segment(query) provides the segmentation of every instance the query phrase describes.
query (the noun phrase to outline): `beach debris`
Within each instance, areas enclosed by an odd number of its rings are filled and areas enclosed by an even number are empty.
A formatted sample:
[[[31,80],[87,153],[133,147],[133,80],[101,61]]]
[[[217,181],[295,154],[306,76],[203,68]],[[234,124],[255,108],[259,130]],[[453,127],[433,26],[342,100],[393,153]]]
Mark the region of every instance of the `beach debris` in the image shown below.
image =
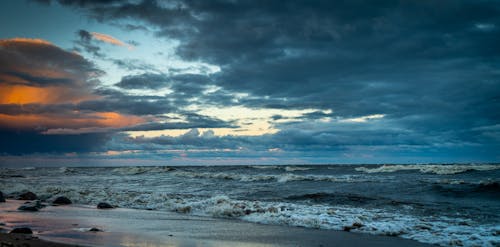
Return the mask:
[[[30,228],[26,227],[21,227],[19,228],[15,228],[8,233],[24,234],[33,234],[32,230]]]
[[[6,202],[5,198],[2,192],[0,190],[0,202]]]
[[[100,202],[99,204],[98,202],[97,208],[100,209],[113,209],[114,207],[108,203],[104,202]]]
[[[93,227],[88,230],[91,232],[101,232],[102,230],[98,228],[94,227]]]
[[[28,191],[23,193],[19,195],[18,195],[16,199],[19,200],[34,200],[38,199],[37,195],[35,193]]]
[[[22,205],[18,208],[18,210],[23,211],[37,211],[42,208],[46,206],[39,201],[40,200],[34,200],[36,201],[27,202]]]
[[[65,205],[72,204],[72,201],[68,198],[64,196],[59,196],[61,197],[57,197],[52,203],[52,205],[56,206],[61,205]]]

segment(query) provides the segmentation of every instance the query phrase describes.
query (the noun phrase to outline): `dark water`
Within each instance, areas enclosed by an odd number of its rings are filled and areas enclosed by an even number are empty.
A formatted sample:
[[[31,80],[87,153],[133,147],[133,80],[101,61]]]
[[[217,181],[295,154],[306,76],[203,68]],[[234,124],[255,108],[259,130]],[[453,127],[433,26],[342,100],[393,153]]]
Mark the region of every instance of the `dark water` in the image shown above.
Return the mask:
[[[386,235],[392,235],[445,246],[500,246],[500,164],[471,164],[465,165],[365,165],[281,166],[236,166],[178,167],[25,168],[21,169],[1,168],[0,190],[11,193],[27,190],[33,191],[48,200],[58,195],[64,195],[81,204],[94,204],[104,200],[121,207],[176,211],[182,213],[206,216],[232,218],[259,223],[298,226],[313,228],[347,230]]]

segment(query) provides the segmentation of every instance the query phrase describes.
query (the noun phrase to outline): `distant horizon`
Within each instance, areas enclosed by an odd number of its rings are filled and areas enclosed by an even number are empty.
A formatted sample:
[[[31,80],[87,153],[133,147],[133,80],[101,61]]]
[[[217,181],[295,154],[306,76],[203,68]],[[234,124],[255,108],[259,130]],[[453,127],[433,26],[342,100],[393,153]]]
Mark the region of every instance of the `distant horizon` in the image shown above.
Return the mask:
[[[91,168],[94,167],[162,167],[191,166],[195,167],[212,166],[326,166],[331,165],[335,166],[364,165],[370,166],[393,165],[460,165],[483,164],[490,164],[495,165],[500,164],[500,162],[480,161],[470,161],[466,162],[462,161],[452,162],[379,162],[355,162],[351,163],[331,162],[315,162],[305,163],[295,162],[297,163],[290,162],[258,163],[245,162],[229,160],[225,160],[221,162],[217,160],[199,160],[196,162],[174,162],[162,160],[144,159],[88,159],[80,160],[59,158],[45,159],[39,157],[32,160],[20,157],[8,158],[4,157],[0,163],[0,168],[20,168],[20,169],[33,167],[38,168],[65,167]]]

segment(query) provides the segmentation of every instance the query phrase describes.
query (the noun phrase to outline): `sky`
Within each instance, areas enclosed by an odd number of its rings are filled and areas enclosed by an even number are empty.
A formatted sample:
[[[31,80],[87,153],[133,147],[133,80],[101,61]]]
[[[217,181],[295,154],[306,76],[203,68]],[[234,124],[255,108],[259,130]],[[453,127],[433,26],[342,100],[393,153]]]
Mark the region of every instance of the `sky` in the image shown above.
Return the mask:
[[[387,163],[500,162],[500,10],[500,2],[476,0],[464,1],[392,1],[331,1],[185,0],[165,1],[129,0],[41,0],[37,1],[1,1],[0,9],[0,166],[43,165],[161,165]]]

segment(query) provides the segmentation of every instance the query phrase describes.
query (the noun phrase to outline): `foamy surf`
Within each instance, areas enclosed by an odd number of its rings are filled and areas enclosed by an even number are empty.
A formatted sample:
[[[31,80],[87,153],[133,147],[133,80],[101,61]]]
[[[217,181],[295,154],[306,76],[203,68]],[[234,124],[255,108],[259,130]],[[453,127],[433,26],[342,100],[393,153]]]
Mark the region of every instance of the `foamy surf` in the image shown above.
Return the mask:
[[[417,170],[423,173],[431,173],[441,175],[446,175],[462,173],[469,171],[484,171],[495,170],[500,169],[500,165],[486,165],[488,164],[476,165],[472,164],[468,165],[449,165],[440,164],[436,165],[383,165],[379,167],[374,168],[368,167],[358,167],[354,170],[367,173],[387,173],[401,171]]]
[[[370,180],[365,177],[357,175],[341,175],[337,176],[325,175],[300,175],[291,173],[275,174],[265,174],[251,175],[232,173],[228,173],[196,172],[184,172],[180,171],[173,174],[180,177],[199,178],[224,179],[227,180],[236,180],[244,182],[259,181],[269,181],[271,180],[283,183],[294,181],[316,181],[339,182],[365,182]]]

